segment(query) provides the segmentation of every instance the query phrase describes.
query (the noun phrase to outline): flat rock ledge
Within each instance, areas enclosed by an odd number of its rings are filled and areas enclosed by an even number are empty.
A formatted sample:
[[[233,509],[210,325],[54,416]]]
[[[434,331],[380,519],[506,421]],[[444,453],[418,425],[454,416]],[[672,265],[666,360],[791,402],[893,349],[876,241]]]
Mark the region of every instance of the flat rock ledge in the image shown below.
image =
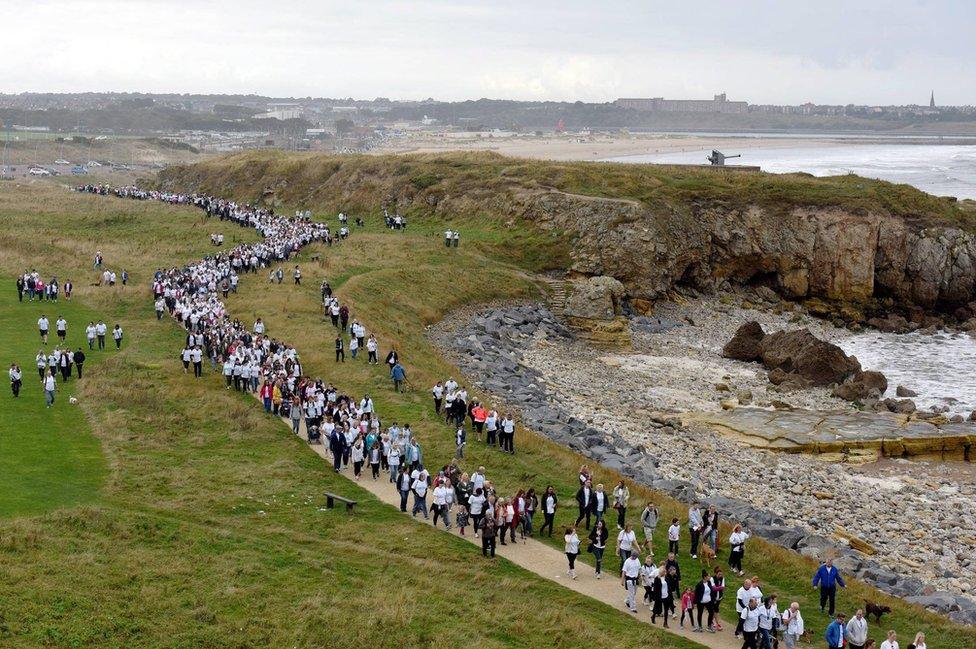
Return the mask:
[[[915,457],[921,459],[973,460],[976,453],[976,426],[972,423],[949,423],[940,419],[928,420],[893,413],[855,412],[824,412],[808,410],[774,410],[750,407],[736,407],[722,412],[691,415],[694,419],[710,425],[750,446],[795,453],[834,454],[870,461],[883,457]]]
[[[523,350],[536,339],[573,337],[573,331],[556,318],[546,306],[535,303],[485,309],[462,317],[450,318],[430,329],[429,335],[435,344],[450,355],[473,383],[496,399],[521,412],[523,424],[554,441],[566,445],[606,467],[683,502],[699,499],[695,486],[687,481],[671,479],[661,471],[659,462],[644,450],[616,433],[599,431],[557,407],[539,372],[521,363]],[[716,506],[723,517],[749,527],[755,535],[805,556],[819,558],[830,554],[839,569],[883,591],[942,614],[959,624],[976,625],[976,600],[961,594],[936,590],[915,577],[901,575],[883,566],[861,551],[800,525],[790,525],[777,513],[760,509],[745,501],[719,496],[710,496],[699,500]],[[680,434],[686,431],[678,416],[651,415],[649,423],[661,433]],[[768,416],[770,411],[751,409],[757,411],[754,417]],[[744,419],[750,410],[738,409]]]

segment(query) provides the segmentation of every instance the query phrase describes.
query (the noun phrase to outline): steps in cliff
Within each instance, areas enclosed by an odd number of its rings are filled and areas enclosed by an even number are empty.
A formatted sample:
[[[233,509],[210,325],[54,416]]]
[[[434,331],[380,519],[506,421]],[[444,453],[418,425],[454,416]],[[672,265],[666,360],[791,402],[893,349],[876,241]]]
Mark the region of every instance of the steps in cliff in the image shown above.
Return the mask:
[[[568,297],[568,290],[567,281],[563,279],[547,278],[543,278],[543,283],[546,287],[547,299],[547,303],[551,311],[555,314],[562,314],[565,308]]]

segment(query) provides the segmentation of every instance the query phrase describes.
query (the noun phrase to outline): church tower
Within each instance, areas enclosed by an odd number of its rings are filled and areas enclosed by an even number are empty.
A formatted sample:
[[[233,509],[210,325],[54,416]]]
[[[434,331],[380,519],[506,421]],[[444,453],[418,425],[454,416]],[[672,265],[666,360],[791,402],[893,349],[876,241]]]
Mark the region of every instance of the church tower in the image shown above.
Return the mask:
[[[931,94],[930,101],[930,105],[929,103],[930,108],[935,108],[936,106],[934,98],[934,89]]]

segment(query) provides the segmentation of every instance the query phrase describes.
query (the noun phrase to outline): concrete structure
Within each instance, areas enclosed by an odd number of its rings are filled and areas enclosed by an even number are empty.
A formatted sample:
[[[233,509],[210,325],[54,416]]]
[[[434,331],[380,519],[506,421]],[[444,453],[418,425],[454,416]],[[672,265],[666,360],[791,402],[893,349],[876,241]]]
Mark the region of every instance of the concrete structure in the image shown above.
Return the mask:
[[[682,112],[705,113],[745,113],[748,109],[748,103],[744,101],[729,101],[724,93],[713,96],[713,100],[675,100],[660,98],[620,98],[614,103],[620,107],[649,112]]]

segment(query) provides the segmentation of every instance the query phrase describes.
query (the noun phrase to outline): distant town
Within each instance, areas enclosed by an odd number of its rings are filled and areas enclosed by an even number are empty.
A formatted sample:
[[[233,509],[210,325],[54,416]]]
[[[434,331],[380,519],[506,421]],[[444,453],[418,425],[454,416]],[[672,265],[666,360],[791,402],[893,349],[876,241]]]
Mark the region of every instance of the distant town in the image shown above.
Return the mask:
[[[201,151],[224,151],[268,147],[307,150],[362,151],[392,140],[407,139],[420,132],[447,137],[537,136],[565,133],[618,132],[725,132],[898,133],[948,135],[976,135],[976,106],[938,106],[933,90],[923,103],[903,105],[765,105],[730,99],[723,92],[708,99],[622,98],[606,103],[488,100],[445,102],[430,98],[414,102],[381,98],[368,100],[325,98],[277,98],[249,95],[146,94],[140,93],[28,93],[0,95],[0,136],[9,141],[37,134],[79,139],[102,136],[134,136],[159,138]]]

